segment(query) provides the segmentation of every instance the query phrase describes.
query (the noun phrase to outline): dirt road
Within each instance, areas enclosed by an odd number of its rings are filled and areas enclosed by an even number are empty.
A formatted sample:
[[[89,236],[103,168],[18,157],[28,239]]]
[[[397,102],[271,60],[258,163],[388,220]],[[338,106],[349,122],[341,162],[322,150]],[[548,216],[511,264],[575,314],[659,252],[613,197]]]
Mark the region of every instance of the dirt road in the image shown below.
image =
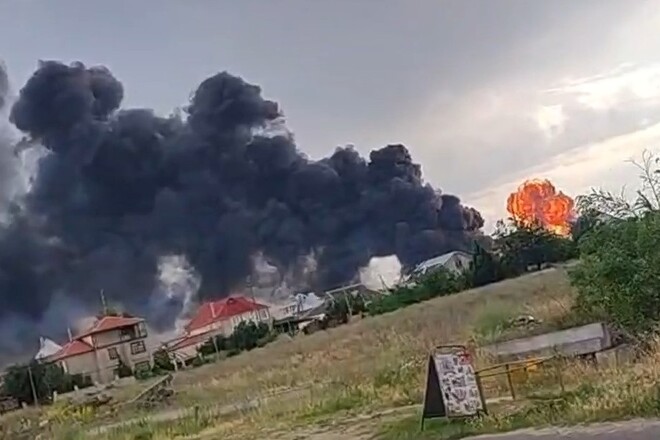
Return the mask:
[[[631,421],[601,424],[583,427],[561,428],[550,428],[539,430],[526,430],[503,434],[478,436],[469,438],[469,440],[554,440],[558,439],[575,440],[653,440],[660,439],[660,421],[640,420],[633,420]]]

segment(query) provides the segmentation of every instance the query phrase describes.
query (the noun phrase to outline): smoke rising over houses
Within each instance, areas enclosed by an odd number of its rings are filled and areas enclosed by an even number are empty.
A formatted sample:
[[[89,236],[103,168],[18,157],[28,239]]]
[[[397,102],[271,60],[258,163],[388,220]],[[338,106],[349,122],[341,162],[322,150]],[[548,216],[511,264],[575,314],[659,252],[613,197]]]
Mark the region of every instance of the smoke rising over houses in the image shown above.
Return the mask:
[[[107,68],[47,61],[41,64],[19,93],[9,112],[9,121],[26,136],[31,148],[45,148],[28,191],[4,202],[12,206],[0,231],[0,322],[32,322],[35,329],[64,329],[66,322],[49,323],[61,297],[83,309],[97,310],[100,289],[110,300],[151,319],[154,326],[164,329],[172,326],[179,313],[191,303],[189,295],[162,288],[162,258],[185,261],[195,273],[195,287],[203,298],[223,296],[241,287],[253,270],[253,256],[262,255],[280,274],[317,289],[334,287],[354,279],[374,256],[396,255],[405,267],[447,251],[467,248],[484,223],[478,211],[463,206],[457,197],[441,193],[423,182],[421,170],[404,145],[387,145],[362,158],[354,149],[341,147],[320,161],[309,160],[296,146],[292,135],[285,129],[283,114],[278,104],[263,97],[260,88],[224,71],[204,80],[194,92],[184,116],[159,117],[147,108],[122,109],[123,86]],[[2,182],[15,176],[14,147],[0,138]],[[7,77],[0,69],[0,105],[6,104]],[[0,354],[13,349],[0,337]],[[308,273],[310,255],[315,260],[315,271]]]

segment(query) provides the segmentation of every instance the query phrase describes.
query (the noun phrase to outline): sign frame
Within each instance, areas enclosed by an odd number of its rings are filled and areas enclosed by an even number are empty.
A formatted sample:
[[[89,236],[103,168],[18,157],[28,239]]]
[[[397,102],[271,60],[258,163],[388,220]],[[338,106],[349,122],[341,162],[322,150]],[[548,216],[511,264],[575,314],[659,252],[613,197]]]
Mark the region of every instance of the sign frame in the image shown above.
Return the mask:
[[[479,375],[474,369],[472,362],[472,358],[466,346],[460,345],[441,345],[435,347],[429,354],[428,366],[426,378],[426,384],[421,421],[421,431],[424,427],[424,423],[426,419],[440,418],[457,419],[475,417],[481,414],[487,414],[487,409],[481,382]],[[450,379],[441,377],[442,370],[436,362],[438,356],[453,356],[462,360],[460,362],[461,367],[469,366],[466,372],[461,368],[457,369],[471,384],[471,393],[478,393],[478,397],[480,402],[480,409],[478,406],[473,414],[452,414],[449,407],[447,400],[444,396],[451,392]]]

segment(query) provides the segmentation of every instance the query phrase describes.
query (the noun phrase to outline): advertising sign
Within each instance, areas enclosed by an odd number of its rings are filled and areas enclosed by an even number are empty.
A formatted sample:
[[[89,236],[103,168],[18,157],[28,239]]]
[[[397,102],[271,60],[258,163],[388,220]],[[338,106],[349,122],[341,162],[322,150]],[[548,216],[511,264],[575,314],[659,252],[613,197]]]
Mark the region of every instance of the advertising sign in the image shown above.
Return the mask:
[[[468,417],[477,415],[485,410],[481,389],[470,355],[464,347],[443,347],[442,351],[438,350],[430,355],[429,360],[422,426],[424,418],[449,417]]]

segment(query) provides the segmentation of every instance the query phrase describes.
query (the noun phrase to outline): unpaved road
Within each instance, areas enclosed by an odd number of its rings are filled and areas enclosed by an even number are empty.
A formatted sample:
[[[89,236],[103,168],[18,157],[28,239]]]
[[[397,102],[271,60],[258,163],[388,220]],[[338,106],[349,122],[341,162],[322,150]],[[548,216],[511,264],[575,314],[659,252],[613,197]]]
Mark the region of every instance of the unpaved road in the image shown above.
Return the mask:
[[[558,439],[575,440],[660,440],[660,421],[640,420],[633,420],[624,422],[608,423],[582,427],[550,428],[538,430],[526,430],[494,435],[485,435],[474,437],[470,437],[469,440],[554,440]]]

